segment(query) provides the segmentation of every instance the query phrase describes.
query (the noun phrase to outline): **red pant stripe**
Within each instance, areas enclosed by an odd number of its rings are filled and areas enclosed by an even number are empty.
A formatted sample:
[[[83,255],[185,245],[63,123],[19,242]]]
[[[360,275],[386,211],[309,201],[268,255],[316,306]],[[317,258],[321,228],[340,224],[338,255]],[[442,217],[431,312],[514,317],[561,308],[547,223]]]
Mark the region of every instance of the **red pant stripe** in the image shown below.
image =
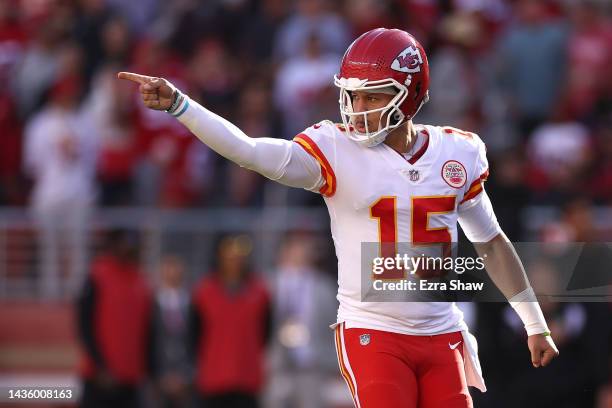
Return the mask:
[[[341,330],[340,326],[336,328],[335,337],[335,343],[338,360],[340,371],[342,376],[346,381],[352,396],[354,397],[354,388],[350,378],[347,373],[342,356],[342,349],[340,343],[340,337],[339,330]]]
[[[357,408],[360,408],[360,405],[357,393],[357,388],[355,378],[349,362],[344,343],[344,322],[336,327],[336,349],[341,373],[347,384],[353,398],[354,403]]]

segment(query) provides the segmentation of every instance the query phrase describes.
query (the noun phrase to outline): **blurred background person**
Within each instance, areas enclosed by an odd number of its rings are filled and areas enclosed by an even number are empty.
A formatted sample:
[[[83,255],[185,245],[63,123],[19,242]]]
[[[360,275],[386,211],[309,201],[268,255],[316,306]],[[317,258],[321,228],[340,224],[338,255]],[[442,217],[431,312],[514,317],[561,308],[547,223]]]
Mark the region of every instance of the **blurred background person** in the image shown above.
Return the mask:
[[[98,130],[99,135],[96,168],[96,181],[99,187],[99,205],[107,206],[129,205],[135,201],[134,184],[135,170],[140,157],[135,130],[131,118],[133,112],[129,97],[122,88],[117,86],[114,76],[114,64],[101,67],[93,79],[92,86],[84,105],[93,124]]]
[[[104,249],[91,263],[91,270],[77,304],[77,321],[79,336],[84,352],[81,364],[81,373],[83,384],[80,406],[84,408],[130,407],[141,407],[140,388],[148,372],[149,335],[152,304],[150,288],[138,264],[138,239],[135,233],[124,230],[116,230],[109,233],[106,237]]]
[[[562,20],[552,13],[548,2],[537,0],[519,0],[515,5],[516,18],[500,38],[498,47],[500,72],[499,79],[509,99],[510,107],[519,126],[523,138],[527,137],[531,132],[536,127],[551,114],[561,94],[562,84],[566,77],[567,45],[567,27]]]
[[[481,19],[475,14],[455,13],[443,19],[438,26],[440,41],[439,47],[431,57],[430,88],[430,93],[437,96],[423,106],[423,112],[419,119],[420,123],[438,123],[463,129],[472,129],[478,133],[482,114],[480,105],[484,92],[487,64],[487,59],[483,55],[483,46],[486,39]]]
[[[588,195],[594,199],[596,203],[605,208],[612,204],[612,115],[606,116],[602,115],[598,120],[593,128],[595,135],[595,145],[593,148],[594,154],[589,165]]]
[[[60,64],[61,50],[65,47],[70,23],[65,21],[63,13],[58,11],[45,18],[41,16],[31,16],[31,22],[22,16],[24,33],[28,41],[11,76],[11,84],[19,113],[22,118],[27,118],[40,109],[44,102],[45,91],[51,87],[61,72]]]
[[[11,86],[0,89],[0,129],[2,129],[2,137],[0,137],[0,204],[23,205],[27,187],[21,170],[23,135],[23,122],[18,112],[18,103],[13,96]],[[27,48],[27,35],[18,18],[18,6],[9,0],[1,0],[0,5],[0,82],[10,84],[23,55]]]
[[[252,137],[269,137],[269,135],[279,134],[276,115],[270,103],[270,85],[264,76],[260,74],[255,74],[251,81],[241,90],[236,108],[236,115],[237,125]],[[225,188],[226,203],[230,205],[241,207],[262,206],[265,192],[262,187],[266,179],[233,163],[223,162],[225,169],[225,176],[228,182]],[[266,188],[275,188],[270,182]]]
[[[527,161],[520,147],[516,146],[511,148],[505,149],[491,155],[492,160],[496,163],[496,169],[488,181],[488,191],[492,198],[492,202],[496,209],[496,213],[501,226],[504,230],[506,235],[513,241],[519,241],[526,236],[526,225],[522,221],[523,211],[529,203],[531,193],[527,185]]]
[[[83,67],[82,72],[89,89],[92,80],[99,70],[106,65],[119,64],[125,64],[129,56],[129,52],[133,44],[128,25],[125,19],[105,0],[80,0],[79,5],[79,13],[75,16],[74,31],[74,37],[83,50]]]
[[[588,179],[588,164],[591,160],[592,152],[592,143],[591,136],[587,127],[581,123],[570,119],[562,112],[557,112],[553,117],[535,128],[529,139],[527,146],[531,177],[528,182],[534,193],[533,200],[542,203],[558,203],[581,192],[583,180]]]
[[[258,398],[265,381],[264,364],[264,354],[271,332],[271,312],[270,297],[264,283],[251,268],[248,260],[254,244],[247,235],[231,235],[221,238],[216,249],[215,268],[196,285],[192,297],[192,315],[191,319],[193,338],[192,342],[195,346],[196,375],[195,381],[201,407],[212,408],[254,408],[259,406]]]
[[[162,408],[178,408],[191,406],[190,389],[193,371],[193,358],[189,351],[189,310],[190,300],[189,293],[185,285],[185,265],[182,259],[176,255],[170,254],[163,257],[160,266],[160,282],[156,294],[153,308],[151,328],[151,372],[155,393],[152,399],[152,405]]]
[[[487,341],[481,341],[480,352],[483,356],[483,372],[488,373],[488,393],[478,394],[474,405],[499,407],[550,406],[562,408],[595,406],[596,390],[605,383],[609,368],[608,356],[601,360],[602,354],[612,335],[612,326],[609,319],[609,308],[606,304],[558,302],[557,297],[544,295],[560,293],[559,280],[564,266],[556,259],[538,256],[525,266],[535,292],[542,295],[540,301],[544,315],[550,323],[550,329],[560,337],[558,343],[565,356],[543,374],[537,375],[527,367],[517,362],[525,355],[519,346],[524,336],[522,324],[512,313],[508,306],[495,304],[501,308],[501,319],[497,319],[495,314],[485,310],[486,304],[481,304],[482,319],[479,323],[479,338]],[[495,363],[485,361],[489,353],[494,354]]]
[[[351,40],[348,26],[342,17],[335,12],[333,3],[320,0],[298,0],[294,2],[295,7],[292,14],[282,25],[276,35],[275,55],[278,60],[283,60],[298,57],[307,47],[313,36],[319,37],[324,54],[330,53],[342,55]]]
[[[66,293],[72,295],[80,284],[86,262],[87,240],[87,219],[93,207],[96,195],[95,173],[97,130],[78,107],[82,89],[80,76],[67,75],[59,78],[50,89],[49,102],[41,111],[35,114],[25,130],[25,141],[24,164],[26,172],[34,180],[30,200],[31,208],[39,227],[41,294],[50,298],[57,297],[61,289],[60,282],[67,282]],[[60,276],[60,271],[67,271],[66,276]]]
[[[305,232],[294,232],[287,235],[281,245],[277,270],[275,274],[275,300],[274,305],[275,329],[273,371],[268,394],[270,408],[317,408],[325,406],[325,395],[324,391],[327,382],[337,368],[333,343],[333,333],[328,326],[335,321],[337,307],[334,282],[318,266],[322,260],[317,254],[321,253],[316,236]]]
[[[282,0],[261,0],[254,15],[247,19],[245,31],[241,39],[241,48],[248,58],[256,62],[263,63],[265,67],[273,68],[274,64],[272,59],[275,43],[280,27],[289,14],[291,4]]]
[[[561,209],[561,213],[559,219],[545,225],[542,229],[539,239],[544,242],[561,243],[579,243],[597,241],[595,242],[603,241],[603,237],[600,236],[595,224],[592,204],[586,197],[573,197],[565,202]]]
[[[568,13],[570,20],[570,28],[568,42],[567,84],[562,94],[562,105],[571,117],[587,121],[591,121],[598,102],[604,95],[612,89],[612,80],[608,72],[608,68],[612,62],[612,26],[604,14],[600,12],[597,1],[591,0],[568,2]]]
[[[285,138],[292,137],[308,126],[321,120],[316,106],[321,103],[321,96],[326,88],[331,87],[329,79],[338,72],[340,55],[324,51],[324,39],[316,31],[312,31],[305,39],[304,47],[302,53],[292,55],[278,70],[274,92],[274,103],[282,114],[283,126],[283,134]],[[317,115],[313,115],[313,109]]]

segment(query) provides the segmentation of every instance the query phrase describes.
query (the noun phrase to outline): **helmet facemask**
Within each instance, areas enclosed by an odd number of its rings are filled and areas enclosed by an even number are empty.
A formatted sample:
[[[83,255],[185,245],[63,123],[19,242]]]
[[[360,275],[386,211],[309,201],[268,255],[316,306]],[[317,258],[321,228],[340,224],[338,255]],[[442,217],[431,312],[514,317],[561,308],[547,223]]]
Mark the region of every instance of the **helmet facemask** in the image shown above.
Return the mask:
[[[400,107],[407,97],[408,93],[407,87],[403,85],[391,78],[375,81],[362,80],[355,78],[346,79],[335,76],[335,83],[340,89],[340,94],[339,103],[342,120],[347,130],[348,137],[358,143],[368,147],[372,147],[377,145],[384,141],[387,135],[393,130],[398,127],[408,119],[402,111]],[[386,106],[379,108],[361,112],[353,112],[351,92],[356,91],[371,92],[382,91],[391,87],[398,91]],[[371,114],[381,112],[378,127],[375,131],[370,131],[368,127],[367,115]],[[358,117],[363,117],[366,129],[364,133],[357,131],[353,125]]]

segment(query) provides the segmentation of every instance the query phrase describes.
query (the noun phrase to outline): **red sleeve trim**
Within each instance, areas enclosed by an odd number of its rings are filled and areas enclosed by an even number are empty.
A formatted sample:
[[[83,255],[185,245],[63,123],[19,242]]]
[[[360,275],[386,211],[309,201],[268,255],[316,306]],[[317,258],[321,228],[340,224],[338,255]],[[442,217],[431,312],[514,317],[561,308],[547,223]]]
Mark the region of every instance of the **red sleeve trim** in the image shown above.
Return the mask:
[[[336,177],[332,167],[331,166],[323,153],[314,141],[304,133],[302,133],[294,137],[293,141],[297,143],[309,154],[319,162],[321,169],[322,175],[325,181],[325,183],[318,192],[327,197],[330,197],[334,195],[336,191]]]
[[[459,204],[461,204],[475,197],[483,191],[483,184],[487,179],[489,175],[489,171],[487,168],[483,174],[472,183]]]

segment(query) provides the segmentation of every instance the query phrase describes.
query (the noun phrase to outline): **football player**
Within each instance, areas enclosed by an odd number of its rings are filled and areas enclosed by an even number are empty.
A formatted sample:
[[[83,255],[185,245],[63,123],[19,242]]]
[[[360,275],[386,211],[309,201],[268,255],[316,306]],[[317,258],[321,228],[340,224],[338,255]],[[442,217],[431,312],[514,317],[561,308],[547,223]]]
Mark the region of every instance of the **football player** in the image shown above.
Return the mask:
[[[411,35],[402,30],[379,28],[362,35],[351,44],[342,59],[340,71],[334,80],[340,91],[339,102],[343,125],[323,121],[306,129],[291,141],[269,138],[250,138],[234,125],[193,101],[165,79],[124,72],[117,77],[138,83],[143,102],[148,108],[166,111],[175,117],[203,142],[229,160],[288,186],[300,187],[323,195],[331,220],[331,230],[338,259],[339,310],[334,328],[340,370],[350,390],[356,407],[371,408],[408,407],[472,407],[467,385],[485,390],[474,338],[469,333],[461,312],[453,302],[363,302],[361,288],[361,243],[369,242],[385,243],[410,242],[416,245],[457,242],[457,220],[467,236],[486,257],[486,270],[525,324],[533,367],[546,366],[558,353],[536,298],[513,247],[500,228],[483,185],[489,173],[485,147],[478,135],[453,128],[414,124],[412,119],[428,99],[429,71],[427,58],[423,48]]]

